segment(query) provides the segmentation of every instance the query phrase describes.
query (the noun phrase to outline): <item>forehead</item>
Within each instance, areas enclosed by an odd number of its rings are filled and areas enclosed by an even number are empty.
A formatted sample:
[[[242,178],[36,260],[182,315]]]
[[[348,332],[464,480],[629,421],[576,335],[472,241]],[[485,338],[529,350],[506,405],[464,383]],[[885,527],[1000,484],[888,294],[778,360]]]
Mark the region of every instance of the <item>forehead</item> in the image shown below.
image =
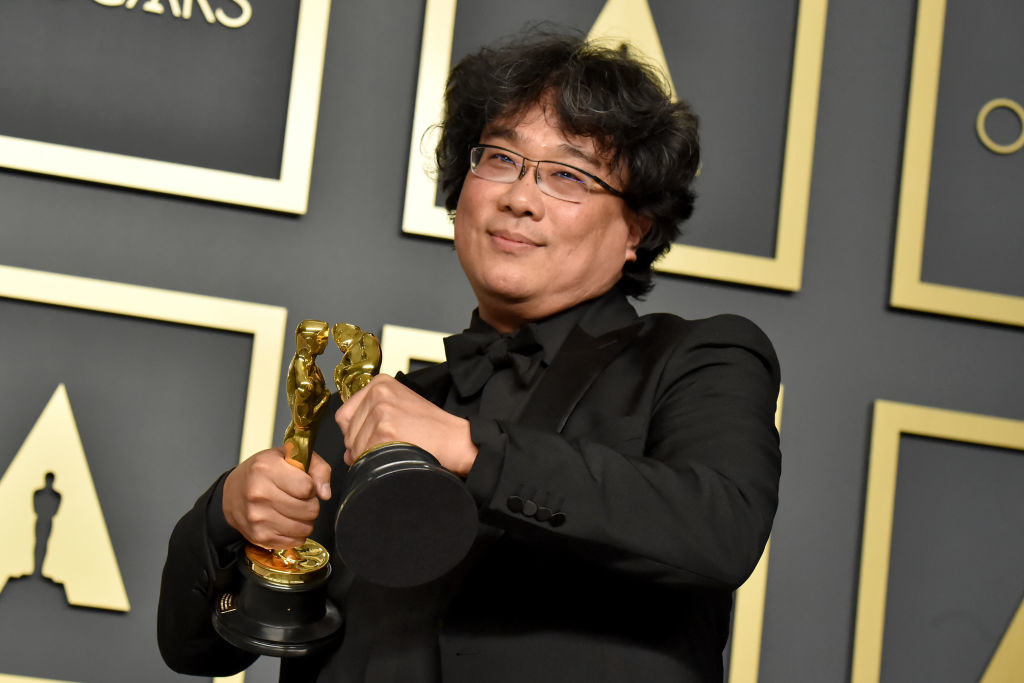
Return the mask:
[[[597,168],[612,169],[614,155],[591,136],[577,135],[567,132],[563,123],[551,106],[536,103],[512,115],[500,116],[489,122],[482,132],[481,137],[501,139],[514,146],[531,147],[534,154],[541,153],[555,155],[557,159],[571,163],[584,162]]]

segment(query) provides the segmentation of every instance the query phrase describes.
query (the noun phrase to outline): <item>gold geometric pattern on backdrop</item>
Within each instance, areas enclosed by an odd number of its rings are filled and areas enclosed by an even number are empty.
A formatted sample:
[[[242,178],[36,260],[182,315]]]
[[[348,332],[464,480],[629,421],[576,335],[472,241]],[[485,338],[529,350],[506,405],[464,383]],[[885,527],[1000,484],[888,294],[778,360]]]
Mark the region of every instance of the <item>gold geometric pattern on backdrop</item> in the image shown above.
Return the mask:
[[[46,539],[35,539],[33,493],[43,485],[48,473],[53,473],[53,488],[61,497],[53,522],[41,575],[63,586],[68,602],[74,605],[125,612],[131,608],[65,387],[62,383],[56,389],[10,465],[0,480],[0,519],[5,520],[4,552],[0,554],[0,592],[8,580],[35,573],[34,545],[46,543]]]
[[[45,679],[32,677],[28,677],[8,674],[4,674],[0,673],[0,683],[74,683],[69,681],[59,681],[55,679]]]
[[[241,429],[239,461],[272,445],[276,439],[273,430],[277,406],[287,315],[287,310],[282,307],[47,272],[0,265],[0,297],[132,317],[241,333],[252,336],[251,356]],[[232,676],[214,678],[214,683],[243,683],[243,672]],[[0,674],[0,683],[25,680],[8,674]]]
[[[918,4],[909,94],[893,263],[890,303],[894,307],[1020,326],[1024,326],[1024,297],[923,281],[922,274],[930,181],[946,12],[946,0],[921,0]]]
[[[1024,675],[1024,600],[1018,609],[987,667],[979,683],[1018,683]]]
[[[647,0],[608,0],[587,36],[589,40],[610,44],[615,47],[624,42],[628,43],[663,72],[667,79],[673,101],[678,98],[654,20]]]
[[[307,209],[331,0],[300,0],[290,87],[282,146],[282,159],[279,178],[264,178],[246,174],[0,135],[0,166],[15,169],[101,183],[305,215]]]
[[[906,434],[1006,449],[1024,450],[1024,421],[1014,420],[882,400],[876,400],[874,409],[865,504],[859,585],[857,596],[851,683],[878,683],[881,673],[885,619],[895,509],[900,437]],[[1024,662],[1024,603],[1022,603],[988,666],[981,683],[1008,683],[1021,680],[1019,663]]]
[[[801,284],[827,10],[827,0],[800,0],[797,18],[778,212],[776,219],[775,255],[767,257],[676,243],[655,266],[658,271],[791,291],[799,291]],[[427,0],[424,19],[402,223],[402,232],[452,240],[453,226],[445,209],[436,205],[437,186],[430,174],[433,164],[431,157],[437,131],[431,127],[440,120],[444,88],[451,61],[457,0]],[[628,39],[668,74],[664,54],[647,0],[607,0],[590,34]]]

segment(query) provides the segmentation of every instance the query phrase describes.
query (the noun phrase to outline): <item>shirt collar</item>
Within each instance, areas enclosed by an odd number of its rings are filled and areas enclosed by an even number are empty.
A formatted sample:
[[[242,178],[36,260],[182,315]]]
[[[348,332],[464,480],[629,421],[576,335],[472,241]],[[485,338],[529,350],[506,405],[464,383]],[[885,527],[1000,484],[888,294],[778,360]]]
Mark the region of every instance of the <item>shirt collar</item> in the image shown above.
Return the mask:
[[[527,323],[526,327],[531,327],[535,338],[542,347],[544,365],[550,365],[573,329],[577,326],[588,312],[598,307],[603,300],[612,296],[621,296],[615,286],[611,290],[597,297],[581,302],[569,308],[542,319]],[[478,309],[472,312],[470,326],[464,331],[477,333],[494,332],[494,328],[480,317]],[[508,335],[515,335],[516,330]]]

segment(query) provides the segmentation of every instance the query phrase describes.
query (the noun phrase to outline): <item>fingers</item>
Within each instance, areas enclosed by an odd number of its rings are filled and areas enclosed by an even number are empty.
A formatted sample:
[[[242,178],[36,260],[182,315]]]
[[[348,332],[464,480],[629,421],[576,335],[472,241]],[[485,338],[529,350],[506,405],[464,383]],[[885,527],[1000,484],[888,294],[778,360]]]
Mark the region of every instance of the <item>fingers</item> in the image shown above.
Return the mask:
[[[252,525],[249,532],[242,535],[251,543],[269,549],[283,549],[295,547],[302,545],[314,529],[312,524],[303,524],[285,519],[280,519],[277,524],[266,522]]]
[[[269,449],[252,456],[233,470],[225,480],[223,491],[223,510],[226,521],[252,543],[270,548],[285,548],[300,544],[313,531],[313,524],[319,512],[319,501],[316,495],[318,484],[311,475],[289,464],[282,449]],[[330,467],[317,456],[313,456],[318,460],[317,477],[330,477]]]
[[[467,476],[478,455],[478,449],[472,440],[468,421],[446,412],[390,377],[378,376],[339,410],[336,419],[344,435],[346,447],[345,462],[351,465],[368,449],[379,444],[395,441],[409,442],[428,450],[445,467],[461,476]]]
[[[257,479],[254,484],[276,488],[288,496],[299,499],[307,499],[315,496],[314,483],[311,477],[295,461],[282,457],[262,459],[252,464],[253,474]],[[278,448],[271,452],[280,452]]]
[[[285,463],[298,469],[305,471],[303,464],[294,458],[290,452],[289,455],[285,459]],[[289,446],[292,444],[288,444]]]
[[[345,459],[346,463],[350,465],[368,446],[367,441],[371,435],[372,429],[367,424],[367,420],[373,413],[372,408],[376,405],[374,397],[370,395],[372,384],[366,387],[359,392],[360,401],[346,404],[342,409],[349,407],[347,418],[341,419],[345,426],[342,429],[346,446]]]
[[[358,456],[373,445],[394,439],[382,433],[380,422],[389,409],[389,405],[395,393],[395,387],[402,387],[389,375],[376,375],[370,383],[345,402],[336,414],[336,420],[345,438],[345,462],[351,465]]]
[[[335,414],[335,419],[344,434],[352,430],[352,420],[357,411],[365,401],[370,392],[370,388],[373,387],[378,377],[375,377],[368,385],[361,390],[357,392],[345,401]]]
[[[331,496],[330,478],[331,478],[332,467],[315,452],[311,456],[308,474],[312,479],[317,496],[322,500],[329,500]]]

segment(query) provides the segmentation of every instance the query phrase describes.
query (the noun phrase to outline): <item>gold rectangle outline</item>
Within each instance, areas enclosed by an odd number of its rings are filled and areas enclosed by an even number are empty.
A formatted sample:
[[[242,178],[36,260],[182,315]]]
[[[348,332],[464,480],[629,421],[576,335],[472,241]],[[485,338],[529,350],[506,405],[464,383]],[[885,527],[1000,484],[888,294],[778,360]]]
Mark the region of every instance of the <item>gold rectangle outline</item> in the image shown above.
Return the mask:
[[[446,359],[443,341],[450,333],[439,332],[390,324],[383,324],[381,334],[382,364],[380,372],[393,376],[399,372],[408,373],[412,359],[433,363],[443,363]]]
[[[0,265],[0,297],[125,316],[242,333],[252,335],[252,348],[238,462],[272,445],[288,309],[281,307],[81,277]],[[244,673],[229,677],[213,678],[214,683],[243,683]],[[20,680],[0,673],[0,682]]]
[[[766,598],[770,540],[752,573],[736,592],[733,619],[729,671],[729,683],[757,683],[762,642],[762,637]],[[384,356],[381,372],[393,375],[398,371],[407,372],[413,359],[429,362],[440,363],[446,360],[443,340],[449,333],[385,324],[381,333],[381,345]],[[781,417],[783,402],[783,388],[780,386],[775,415],[776,430],[781,430]]]
[[[283,142],[280,178],[268,178],[0,135],[0,166],[18,170],[272,210],[303,215],[307,210],[331,0],[300,0],[295,48]]]
[[[983,291],[922,281],[922,268],[933,148],[946,10],[946,0],[919,0],[917,14],[905,136],[902,176],[899,196],[890,303],[894,307],[1019,326],[1024,326],[1024,297]]]
[[[888,582],[895,506],[900,435],[907,434],[1013,450],[1024,450],[1024,421],[982,415],[882,400],[875,401],[865,500],[864,522],[851,675],[851,683],[876,683],[880,680]]]
[[[797,22],[776,239],[775,256],[767,257],[679,244],[675,244],[655,266],[657,271],[797,292],[801,286],[827,12],[827,0],[800,0]],[[409,156],[402,228],[404,233],[452,239],[452,226],[445,209],[435,205],[436,183],[428,176],[431,165],[428,154],[437,136],[429,135],[443,108],[443,92],[450,64],[457,0],[427,0]]]
[[[763,646],[763,627],[766,605],[769,560],[771,540],[769,539],[755,568],[749,577],[735,592],[729,666],[729,683],[758,683],[760,659]],[[781,433],[781,424],[784,395],[784,387],[780,384],[775,413],[775,425],[777,432]]]

